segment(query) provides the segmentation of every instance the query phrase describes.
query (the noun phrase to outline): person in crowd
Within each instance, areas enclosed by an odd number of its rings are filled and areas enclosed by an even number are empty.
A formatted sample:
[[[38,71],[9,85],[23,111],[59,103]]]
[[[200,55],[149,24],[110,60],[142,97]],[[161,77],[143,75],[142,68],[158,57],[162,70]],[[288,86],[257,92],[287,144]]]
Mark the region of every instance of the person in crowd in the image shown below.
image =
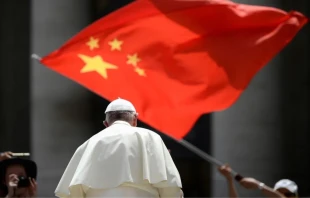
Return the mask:
[[[253,178],[245,177],[247,178],[243,178],[240,182],[240,185],[247,189],[252,189],[250,190],[256,189],[260,190],[266,197],[275,198],[275,197],[282,198],[297,198],[298,196],[298,187],[296,183],[288,179],[283,179],[279,181],[275,184],[274,188],[272,188],[261,182]],[[219,172],[226,178],[228,185],[229,197],[232,198],[237,198],[238,196],[234,183],[234,179],[231,173],[231,169],[229,165],[225,165],[221,167],[219,167]]]
[[[8,151],[4,152],[1,152],[0,155],[0,162],[6,159],[10,159],[12,156],[12,152]],[[6,196],[5,189],[6,189],[5,185],[0,182],[0,197],[4,197]]]
[[[2,184],[2,197],[11,198],[20,197],[31,198],[36,197],[37,189],[36,176],[37,178],[37,166],[35,162],[31,160],[27,159],[18,158],[14,158],[10,156],[9,158],[8,155],[5,159],[0,162],[0,180]]]

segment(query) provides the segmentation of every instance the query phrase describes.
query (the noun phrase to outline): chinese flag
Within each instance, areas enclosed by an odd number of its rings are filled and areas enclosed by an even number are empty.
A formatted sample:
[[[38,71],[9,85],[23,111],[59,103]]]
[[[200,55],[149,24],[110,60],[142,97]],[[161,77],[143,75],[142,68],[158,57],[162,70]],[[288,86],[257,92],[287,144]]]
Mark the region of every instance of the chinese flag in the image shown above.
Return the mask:
[[[307,23],[307,18],[301,14],[295,11],[288,13],[275,8],[238,4],[225,0],[188,1],[162,0],[137,0],[88,26],[57,50],[42,58],[41,63],[55,71],[77,82],[106,99],[111,101],[119,97],[129,100],[134,104],[139,114],[140,120],[166,134],[178,139],[184,137],[202,114],[225,109],[232,105],[247,86],[255,74],[275,56],[297,33]]]

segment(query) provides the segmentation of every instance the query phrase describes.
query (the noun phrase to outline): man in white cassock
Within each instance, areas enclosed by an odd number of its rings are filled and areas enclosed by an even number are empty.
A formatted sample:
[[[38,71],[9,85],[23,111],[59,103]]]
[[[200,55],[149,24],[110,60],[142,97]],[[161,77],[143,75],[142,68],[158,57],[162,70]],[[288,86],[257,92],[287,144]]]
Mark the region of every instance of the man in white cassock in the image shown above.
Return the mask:
[[[161,137],[156,133],[146,129],[137,127],[137,113],[134,106],[128,101],[120,98],[111,102],[106,109],[106,119],[104,123],[107,128],[92,137],[80,146],[76,151],[70,161],[56,189],[55,193],[57,197],[177,197],[179,198],[183,196],[181,188],[182,186],[179,173]]]

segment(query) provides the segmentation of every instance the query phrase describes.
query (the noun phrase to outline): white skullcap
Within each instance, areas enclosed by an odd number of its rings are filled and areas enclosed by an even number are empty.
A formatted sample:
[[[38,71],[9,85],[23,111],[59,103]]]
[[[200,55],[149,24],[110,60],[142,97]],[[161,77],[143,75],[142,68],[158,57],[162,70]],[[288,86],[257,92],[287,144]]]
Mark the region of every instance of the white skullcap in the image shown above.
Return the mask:
[[[105,113],[115,111],[127,111],[136,112],[136,110],[132,103],[126,100],[119,98],[113,101],[108,105],[106,110]]]
[[[279,181],[275,184],[274,189],[275,190],[279,190],[277,189],[283,188],[288,190],[292,193],[295,193],[296,194],[298,189],[297,184],[294,182],[288,179],[283,179]]]

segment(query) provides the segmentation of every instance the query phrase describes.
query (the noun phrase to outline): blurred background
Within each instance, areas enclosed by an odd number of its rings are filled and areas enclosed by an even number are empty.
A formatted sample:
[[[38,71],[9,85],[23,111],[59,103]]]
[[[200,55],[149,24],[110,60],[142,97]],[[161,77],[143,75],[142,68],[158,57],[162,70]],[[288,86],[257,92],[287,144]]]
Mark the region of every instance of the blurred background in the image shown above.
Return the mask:
[[[54,197],[54,191],[65,168],[76,148],[91,136],[103,129],[104,111],[108,102],[68,79],[46,68],[30,58],[32,52],[43,56],[59,47],[67,40],[95,20],[131,2],[131,0],[1,0],[0,37],[0,151],[30,152],[33,160],[37,162],[39,170],[38,183],[39,197]],[[288,46],[263,69],[257,75],[235,105],[225,111],[202,116],[190,133],[186,136],[186,140],[220,160],[226,162],[243,175],[254,177],[270,186],[280,179],[287,178],[298,183],[300,196],[310,196],[310,170],[309,92],[310,40],[310,28],[308,24]],[[163,134],[162,136],[180,172],[186,197],[228,197],[226,180],[209,164]],[[287,10],[297,10],[310,17],[310,0],[237,0],[234,2],[271,6]],[[261,196],[260,192],[244,190],[238,187],[239,195],[245,197],[256,197]],[[149,127],[142,123],[138,124],[143,127]]]

